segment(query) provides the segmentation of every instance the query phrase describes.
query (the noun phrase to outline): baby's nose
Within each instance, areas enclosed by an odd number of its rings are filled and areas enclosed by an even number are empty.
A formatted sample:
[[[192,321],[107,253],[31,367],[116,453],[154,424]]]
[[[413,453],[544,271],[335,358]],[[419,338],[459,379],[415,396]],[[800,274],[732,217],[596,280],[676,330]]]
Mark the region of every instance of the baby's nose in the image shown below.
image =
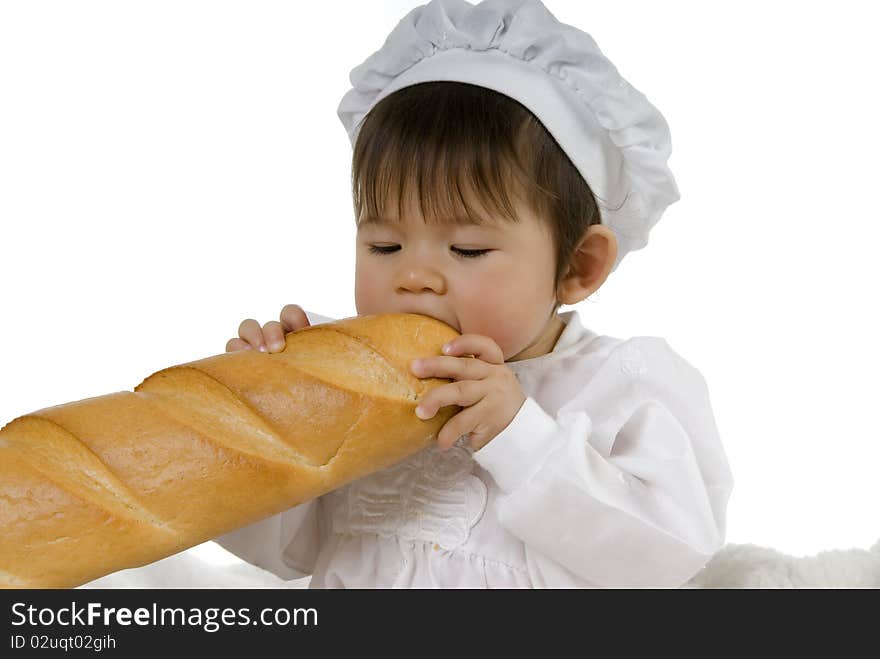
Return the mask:
[[[433,268],[422,266],[415,266],[406,269],[399,278],[398,286],[398,290],[414,293],[431,292],[438,294],[445,294],[446,290],[446,283],[445,279],[440,272]]]

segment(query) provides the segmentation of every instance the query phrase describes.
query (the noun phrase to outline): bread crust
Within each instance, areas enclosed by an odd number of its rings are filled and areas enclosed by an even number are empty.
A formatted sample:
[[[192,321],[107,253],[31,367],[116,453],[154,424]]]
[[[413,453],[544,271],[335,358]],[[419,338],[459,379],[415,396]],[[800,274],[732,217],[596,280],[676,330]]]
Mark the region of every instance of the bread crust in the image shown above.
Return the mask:
[[[351,481],[394,464],[432,444],[444,423],[461,408],[446,406],[431,420],[419,420],[413,410],[425,392],[450,380],[415,378],[409,368],[414,358],[441,354],[441,346],[459,334],[440,320],[417,314],[376,314],[302,328],[287,334],[283,352],[237,351],[161,369],[133,389],[46,408],[14,419],[0,430],[0,587],[72,588],[115,571],[145,565],[324,494]]]

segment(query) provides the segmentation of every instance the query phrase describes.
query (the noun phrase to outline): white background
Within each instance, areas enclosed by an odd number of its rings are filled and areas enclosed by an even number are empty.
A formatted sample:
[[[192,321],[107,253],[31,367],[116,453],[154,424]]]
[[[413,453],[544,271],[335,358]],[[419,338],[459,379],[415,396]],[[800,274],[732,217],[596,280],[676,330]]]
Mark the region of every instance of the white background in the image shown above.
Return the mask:
[[[351,147],[336,111],[351,69],[380,47],[391,28],[419,2],[1,2],[0,16],[0,425],[40,408],[133,388],[157,369],[223,352],[242,319],[273,320],[286,302],[335,318],[353,315],[354,229],[349,183]],[[832,548],[868,547],[880,537],[877,410],[878,326],[876,283],[880,281],[876,154],[880,153],[876,23],[866,2],[740,2],[725,6],[716,3],[546,0],[555,17],[589,32],[623,75],[664,113],[672,130],[674,172],[683,198],[667,210],[644,250],[629,254],[599,293],[577,307],[587,327],[614,336],[659,335],[704,374],[737,484],[729,505],[728,542],[758,544],[801,556]]]

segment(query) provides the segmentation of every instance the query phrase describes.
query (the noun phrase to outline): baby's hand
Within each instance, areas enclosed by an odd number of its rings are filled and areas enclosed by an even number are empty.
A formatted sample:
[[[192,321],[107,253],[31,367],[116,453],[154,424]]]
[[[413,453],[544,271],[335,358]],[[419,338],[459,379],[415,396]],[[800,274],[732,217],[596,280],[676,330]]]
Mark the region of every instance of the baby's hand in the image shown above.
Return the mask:
[[[299,305],[289,304],[284,306],[280,314],[280,321],[269,321],[261,328],[257,321],[249,318],[245,320],[240,324],[238,332],[240,338],[230,339],[226,345],[226,352],[255,349],[265,352],[281,352],[285,347],[285,334],[294,330],[309,326],[310,323],[305,313]]]
[[[464,408],[446,421],[437,438],[439,448],[445,452],[461,437],[468,434],[471,450],[478,451],[508,427],[524,404],[527,398],[515,373],[505,364],[502,350],[491,337],[474,334],[464,334],[449,342],[443,351],[446,356],[432,356],[414,361],[410,368],[418,378],[447,378],[455,381],[433,388],[420,399],[415,415],[422,419],[432,418],[442,407],[454,405]]]

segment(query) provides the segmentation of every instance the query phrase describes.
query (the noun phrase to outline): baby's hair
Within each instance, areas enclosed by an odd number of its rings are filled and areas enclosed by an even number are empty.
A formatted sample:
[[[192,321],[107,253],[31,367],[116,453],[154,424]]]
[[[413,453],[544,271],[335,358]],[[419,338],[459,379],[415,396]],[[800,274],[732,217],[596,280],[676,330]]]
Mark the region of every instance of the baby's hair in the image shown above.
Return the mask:
[[[397,201],[397,220],[402,216],[403,205],[415,185],[417,203],[426,222],[486,223],[465,200],[465,192],[475,197],[495,221],[519,222],[511,201],[514,195],[547,223],[556,249],[555,289],[566,272],[575,249],[590,225],[600,224],[600,212],[594,194],[560,146],[539,120],[522,103],[485,87],[452,81],[418,83],[396,91],[376,104],[363,121],[352,157],[352,187],[355,215],[358,226],[367,218],[395,219],[387,215],[388,201]]]

